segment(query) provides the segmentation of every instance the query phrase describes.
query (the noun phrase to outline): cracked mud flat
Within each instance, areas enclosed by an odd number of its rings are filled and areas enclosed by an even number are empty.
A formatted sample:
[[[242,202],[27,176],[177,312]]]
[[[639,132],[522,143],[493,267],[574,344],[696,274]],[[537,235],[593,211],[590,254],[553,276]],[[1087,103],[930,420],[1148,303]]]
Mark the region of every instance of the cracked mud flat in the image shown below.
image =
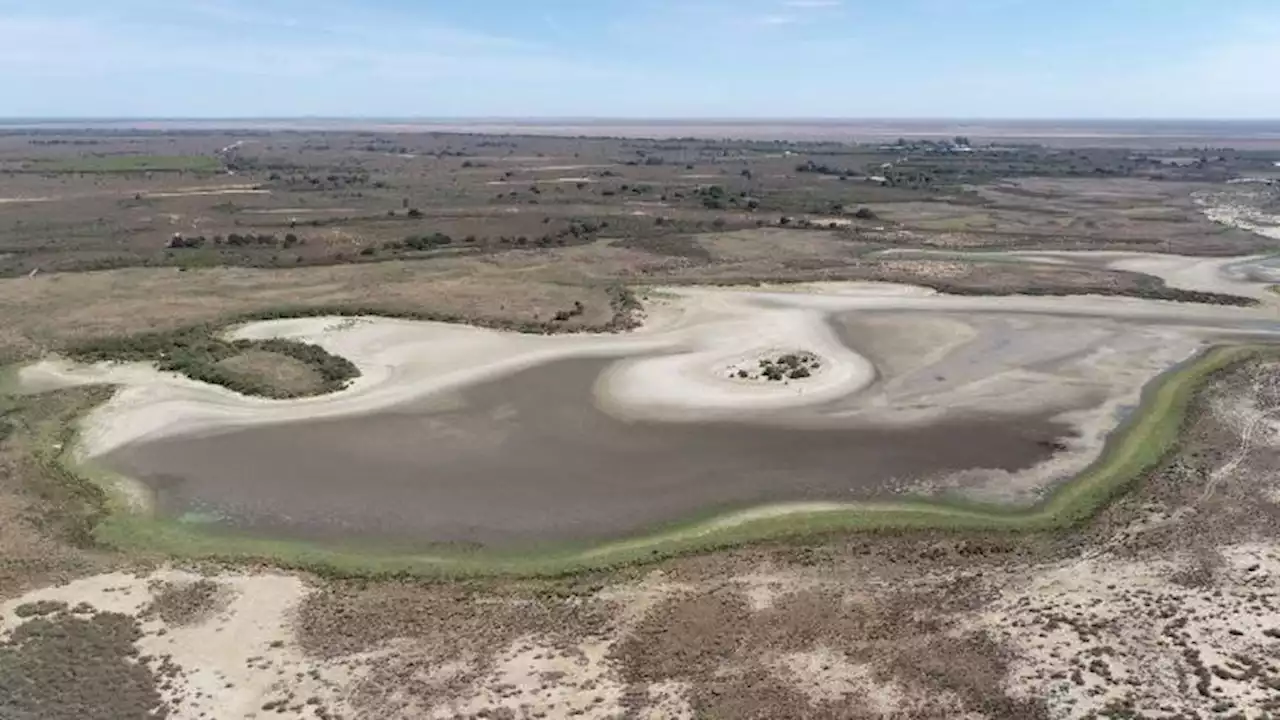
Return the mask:
[[[1086,529],[1061,539],[945,534],[833,541],[811,546],[748,549],[663,563],[657,567],[557,584],[321,583],[288,575],[213,572],[207,577],[174,569],[92,577],[29,594],[0,605],[6,640],[34,619],[29,606],[58,601],[133,618],[138,624],[137,657],[151,668],[170,717],[524,718],[707,717],[831,718],[926,717],[1052,720],[1092,717],[1265,717],[1280,710],[1280,509],[1275,479],[1280,463],[1280,362],[1256,362],[1219,376],[1199,398],[1188,423],[1184,450]],[[122,661],[106,655],[98,663],[80,658],[84,678],[100,677]],[[200,581],[216,584],[216,591],[180,592]],[[0,671],[15,651],[0,645]]]
[[[97,381],[121,382],[126,388],[85,422],[83,449],[105,467],[144,482],[134,493],[163,515],[289,538],[459,542],[495,545],[616,537],[711,511],[775,504],[833,502],[943,493],[1023,505],[1089,464],[1149,381],[1215,340],[1273,337],[1278,328],[1269,309],[1204,306],[1111,298],[981,298],[946,296],[907,286],[852,283],[811,285],[775,291],[689,289],[655,292],[647,325],[631,335],[534,337],[426,322],[316,318],[257,323],[237,331],[243,337],[282,336],[311,341],[352,359],[365,373],[350,389],[330,396],[285,402],[251,399],[137,366],[77,367],[48,362],[23,370],[24,381],[35,386]],[[808,378],[775,382],[743,381],[731,370],[784,351],[817,354],[823,365]]]

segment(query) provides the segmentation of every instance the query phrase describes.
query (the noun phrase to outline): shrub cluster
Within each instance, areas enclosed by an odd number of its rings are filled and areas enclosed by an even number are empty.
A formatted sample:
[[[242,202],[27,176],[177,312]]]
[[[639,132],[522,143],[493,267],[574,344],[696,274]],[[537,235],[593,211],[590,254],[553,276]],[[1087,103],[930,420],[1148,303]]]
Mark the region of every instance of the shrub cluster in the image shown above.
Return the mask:
[[[298,360],[317,372],[322,380],[321,392],[331,392],[342,389],[351,380],[359,376],[359,371],[349,360],[332,354],[317,345],[282,339],[254,340],[227,340],[216,335],[211,327],[198,326],[168,333],[150,333],[121,338],[105,338],[72,348],[71,356],[87,362],[117,361],[122,362],[152,362],[161,370],[180,373],[197,380],[226,387],[242,394],[280,398],[295,397],[295,393],[226,370],[220,365],[222,361],[252,350],[271,352]]]
[[[762,377],[772,381],[780,381],[785,378],[798,379],[810,377],[813,370],[820,368],[820,363],[817,357],[810,353],[789,353],[774,359],[762,359],[759,363]]]
[[[585,307],[581,301],[574,301],[574,307],[570,310],[564,310],[557,312],[553,319],[554,322],[565,322],[574,317],[581,316],[585,311]]]
[[[305,244],[305,240],[292,233],[286,234],[282,240],[276,234],[232,233],[226,236],[215,235],[210,238],[204,235],[186,236],[179,234],[174,234],[166,244],[167,249],[191,249],[200,248],[209,243],[219,246],[225,245],[235,247],[256,246],[265,246],[290,248],[296,245]]]
[[[338,316],[350,317],[379,316],[440,322],[461,323],[533,334],[565,332],[564,320],[584,314],[586,308],[577,300],[572,310],[562,311],[552,321],[512,320],[419,310],[413,311],[380,306],[330,305],[284,307],[247,313],[212,324],[198,325],[175,331],[96,339],[64,349],[70,357],[85,362],[152,362],[161,370],[179,372],[195,379],[227,387],[243,394],[282,398],[292,396],[264,383],[256,383],[224,370],[219,362],[250,350],[274,352],[299,360],[318,372],[323,381],[322,393],[339,390],[360,374],[354,364],[315,345],[282,339],[260,340],[226,340],[219,336],[224,325],[255,321],[303,317]],[[613,316],[607,324],[588,329],[618,332],[639,326],[642,304],[626,285],[614,284],[607,288]]]

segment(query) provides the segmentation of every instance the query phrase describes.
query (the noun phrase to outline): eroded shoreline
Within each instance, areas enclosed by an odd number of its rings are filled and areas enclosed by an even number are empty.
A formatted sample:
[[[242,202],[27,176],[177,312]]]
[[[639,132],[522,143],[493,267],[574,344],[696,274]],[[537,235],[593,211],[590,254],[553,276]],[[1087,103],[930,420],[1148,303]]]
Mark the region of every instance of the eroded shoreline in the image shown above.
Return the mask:
[[[690,522],[688,509],[672,517],[679,542],[663,531],[568,553],[578,562],[621,557],[640,547],[682,546],[833,524],[872,523],[987,523],[990,512],[1027,505],[1096,461],[1114,428],[1151,379],[1197,353],[1209,342],[1265,340],[1278,332],[1267,308],[1246,309],[1105,298],[983,298],[946,296],[907,286],[849,283],[748,290],[692,288],[651,292],[646,325],[629,335],[523,336],[442,324],[370,319],[311,318],[258,323],[239,329],[239,337],[284,337],[315,343],[355,361],[364,375],[348,389],[334,395],[287,401],[248,398],[139,366],[76,367],[47,361],[22,371],[24,382],[42,387],[109,382],[123,385],[115,398],[85,418],[79,461],[88,473],[100,471],[95,459],[127,445],[177,437],[372,415],[428,398],[448,395],[549,363],[588,357],[610,365],[595,383],[595,403],[612,416],[631,422],[692,423],[768,418],[805,426],[857,425],[924,426],[956,413],[992,413],[1013,418],[1032,409],[1055,408],[1055,420],[1073,425],[1074,435],[1049,459],[1018,473],[983,467],[947,474],[911,488],[935,493],[961,487],[978,509],[973,514],[912,499],[865,504],[795,499]],[[276,556],[304,552],[307,542],[202,536],[201,529],[150,517],[144,493],[135,493],[133,506],[145,512],[120,519],[107,533],[127,545],[183,547],[178,553]],[[821,371],[797,383],[737,382],[728,370],[752,358],[794,349],[815,352],[824,359]],[[982,371],[943,383],[935,365],[911,366],[911,335],[924,335],[949,374],[965,366]],[[1074,337],[1084,327],[1088,342],[1029,353],[1051,336]],[[460,567],[446,554],[414,555],[409,565]],[[830,320],[856,317],[852,337],[872,338],[857,349]],[[873,329],[878,325],[929,331],[888,333]],[[567,558],[561,551],[539,551],[545,557]],[[1013,355],[990,351],[1013,344]],[[826,420],[810,411],[823,406]]]

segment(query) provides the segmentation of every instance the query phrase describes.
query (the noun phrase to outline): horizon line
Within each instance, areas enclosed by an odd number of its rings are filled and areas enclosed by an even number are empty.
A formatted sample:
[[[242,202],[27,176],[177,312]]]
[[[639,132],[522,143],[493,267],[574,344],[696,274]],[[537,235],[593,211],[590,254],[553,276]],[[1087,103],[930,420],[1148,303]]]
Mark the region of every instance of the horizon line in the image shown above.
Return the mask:
[[[470,115],[448,116],[416,115],[299,115],[160,116],[144,115],[94,115],[0,116],[0,123],[27,122],[123,122],[142,121],[195,122],[274,121],[309,120],[314,121],[485,122],[583,122],[710,123],[714,122],[751,123],[785,122],[796,123],[876,122],[978,122],[999,123],[1022,122],[1143,122],[1166,123],[1207,122],[1242,123],[1280,123],[1280,117],[1213,117],[1061,116],[993,117],[973,116],[677,116],[543,115]]]

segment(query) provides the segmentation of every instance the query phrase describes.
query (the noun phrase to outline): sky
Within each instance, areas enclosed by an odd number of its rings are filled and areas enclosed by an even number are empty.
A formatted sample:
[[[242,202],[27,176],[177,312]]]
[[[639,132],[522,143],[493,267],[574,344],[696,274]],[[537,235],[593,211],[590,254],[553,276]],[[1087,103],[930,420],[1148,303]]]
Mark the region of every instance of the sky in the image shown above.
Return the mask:
[[[932,118],[1280,118],[1280,0],[0,0],[0,117],[265,117]]]

